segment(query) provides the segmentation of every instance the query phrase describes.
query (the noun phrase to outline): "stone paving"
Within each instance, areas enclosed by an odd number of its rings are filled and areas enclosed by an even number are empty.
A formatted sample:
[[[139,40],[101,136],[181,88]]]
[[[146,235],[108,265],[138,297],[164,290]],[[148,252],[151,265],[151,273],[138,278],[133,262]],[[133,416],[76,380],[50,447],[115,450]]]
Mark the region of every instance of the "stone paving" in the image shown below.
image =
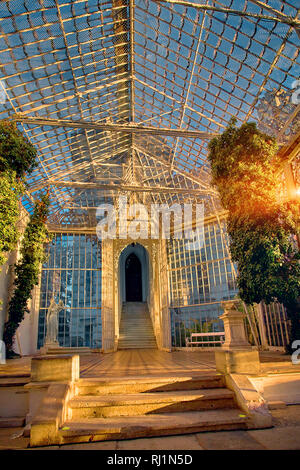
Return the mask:
[[[96,353],[80,356],[80,375],[85,378],[92,377],[104,377],[137,375],[158,375],[167,374],[170,372],[177,374],[181,372],[188,373],[194,372],[195,370],[203,372],[215,371],[215,360],[213,351],[200,351],[195,349],[190,351],[174,351],[170,353],[157,350],[148,350],[118,351],[114,353],[104,354]],[[260,352],[261,370],[262,374],[293,373],[300,373],[300,364],[296,365],[292,364],[290,356],[278,351]],[[19,359],[7,360],[7,364],[0,366],[0,377],[5,377],[9,375],[19,375],[30,374],[30,369],[31,357],[24,357]]]
[[[232,431],[210,432],[186,435],[162,437],[147,438],[119,441],[113,441],[66,445],[38,448],[36,450],[129,450],[243,450],[300,450],[300,405],[292,405],[281,409],[272,410],[274,427],[269,429],[244,431]],[[16,450],[25,449],[34,451],[35,449],[28,449],[29,439],[22,437],[16,437],[22,432],[22,428],[8,429],[0,429],[0,450]]]

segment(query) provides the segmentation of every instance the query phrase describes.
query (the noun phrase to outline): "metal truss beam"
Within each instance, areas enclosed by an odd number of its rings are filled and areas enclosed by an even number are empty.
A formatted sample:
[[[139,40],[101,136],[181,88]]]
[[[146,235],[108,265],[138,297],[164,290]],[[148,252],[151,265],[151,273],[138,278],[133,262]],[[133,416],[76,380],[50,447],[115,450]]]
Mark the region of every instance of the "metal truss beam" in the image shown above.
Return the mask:
[[[68,43],[65,30],[63,21],[58,0],[55,0],[59,22],[62,31],[64,43],[65,45],[67,57],[70,65],[74,87],[77,97],[78,105],[80,112],[81,117],[83,117],[83,112],[82,105],[80,99],[78,95],[79,91],[77,83],[76,76],[73,69],[72,59],[68,47]],[[90,143],[88,135],[86,130],[84,131],[85,139],[87,144],[89,157],[90,161],[90,167],[95,178],[97,175],[94,162],[91,151]]]
[[[96,226],[81,226],[83,227],[73,226],[69,225],[69,226],[61,224],[57,224],[48,222],[47,225],[48,230],[52,233],[59,232],[59,233],[63,231],[65,233],[96,233]],[[212,215],[204,217],[204,223],[206,224],[215,222],[217,219],[215,214],[212,214]],[[227,215],[227,211],[218,211],[218,215],[219,219],[226,219]],[[224,258],[228,260],[228,257]]]
[[[134,38],[134,13],[135,9],[134,0],[129,0],[129,10],[130,32],[130,82],[131,86],[130,95],[130,114],[131,114],[130,118],[131,122],[135,122],[135,98],[134,75],[134,43],[135,45]]]
[[[190,2],[183,0],[153,0],[157,3],[166,3],[185,6],[195,8],[199,10],[206,11],[219,12],[227,14],[231,14],[241,16],[278,22],[284,23],[295,28],[298,32],[300,28],[300,21],[275,10],[269,6],[268,10],[272,12],[275,16],[254,13],[249,11],[245,11],[237,10],[230,8],[217,7],[208,5],[201,4]],[[263,2],[257,1],[253,1],[262,8],[268,7]]]
[[[117,76],[125,75],[130,80],[129,62],[128,43],[128,39],[127,39],[129,27],[127,13],[127,0],[112,0],[112,16],[113,20],[114,40],[113,38],[115,52],[116,72]],[[124,107],[130,115],[129,91],[128,86],[124,89],[122,84],[117,84],[117,91],[119,114],[120,116],[121,112]],[[124,64],[124,56],[127,58]]]
[[[179,125],[181,130],[182,129],[184,122],[185,115],[186,111],[186,107],[188,103],[190,92],[192,85],[194,77],[194,72],[196,67],[198,56],[199,51],[201,44],[203,29],[205,22],[205,13],[204,11],[203,15],[196,47],[194,58],[191,71],[184,102],[181,116]],[[178,139],[177,137],[175,144],[173,152],[173,155],[170,167],[173,169],[174,159],[175,161],[177,151],[178,143]]]
[[[102,123],[89,122],[82,120],[64,120],[45,118],[25,116],[21,114],[16,114],[13,119],[18,122],[22,122],[31,125],[57,127],[65,127],[79,129],[85,129],[104,130],[112,132],[122,132],[130,134],[143,134],[172,136],[190,138],[211,139],[219,134],[213,133],[198,131],[175,129],[162,128],[148,127],[144,127],[140,125],[134,125]]]
[[[50,185],[57,187],[63,187],[85,189],[113,191],[145,192],[150,193],[176,193],[185,194],[202,195],[215,194],[214,190],[204,189],[184,188],[168,187],[164,187],[156,186],[158,187],[140,186],[135,185],[113,184],[103,184],[95,182],[65,181],[49,180],[37,187],[34,188],[34,191]]]
[[[179,168],[174,164],[173,167],[173,171],[178,174],[182,176],[188,180],[201,186],[207,191],[214,194],[217,194],[217,191],[214,191],[208,184],[201,181],[199,177],[192,175],[194,174],[189,174]],[[163,160],[158,158],[158,157],[151,154],[140,148],[136,147],[135,150],[146,156],[161,165],[170,169],[169,163],[168,163]]]

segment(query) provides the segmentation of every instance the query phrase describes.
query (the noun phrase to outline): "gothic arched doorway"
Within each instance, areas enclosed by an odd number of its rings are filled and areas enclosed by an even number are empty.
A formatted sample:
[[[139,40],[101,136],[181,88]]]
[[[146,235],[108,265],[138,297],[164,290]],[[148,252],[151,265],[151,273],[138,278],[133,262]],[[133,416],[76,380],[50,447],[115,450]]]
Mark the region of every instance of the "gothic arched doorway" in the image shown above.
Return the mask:
[[[143,302],[142,283],[142,270],[141,263],[138,257],[134,253],[130,253],[125,262],[125,274],[126,296],[126,302]]]

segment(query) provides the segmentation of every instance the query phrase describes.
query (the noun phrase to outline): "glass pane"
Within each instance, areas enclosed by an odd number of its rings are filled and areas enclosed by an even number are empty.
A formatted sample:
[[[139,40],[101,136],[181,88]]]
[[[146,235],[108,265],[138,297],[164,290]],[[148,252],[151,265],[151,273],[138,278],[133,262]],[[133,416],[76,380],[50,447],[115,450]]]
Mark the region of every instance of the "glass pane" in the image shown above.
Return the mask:
[[[43,346],[46,333],[46,321],[47,309],[54,293],[56,302],[61,298],[65,307],[59,312],[59,324],[58,339],[60,346],[71,347],[84,346],[94,348],[101,348],[102,340],[101,311],[101,244],[95,235],[62,234],[54,234],[52,241],[44,248],[49,255],[42,268],[38,338],[38,348]]]

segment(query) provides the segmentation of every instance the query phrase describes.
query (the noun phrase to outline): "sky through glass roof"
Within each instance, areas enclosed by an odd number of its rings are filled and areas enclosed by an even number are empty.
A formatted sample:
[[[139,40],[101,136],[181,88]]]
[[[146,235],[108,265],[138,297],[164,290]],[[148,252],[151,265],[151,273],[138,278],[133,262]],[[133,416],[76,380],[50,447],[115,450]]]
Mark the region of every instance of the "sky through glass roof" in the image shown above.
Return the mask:
[[[271,0],[265,2],[243,0],[201,1],[204,5],[248,12],[250,16],[212,11],[166,1],[140,0],[114,0],[110,1],[82,0],[12,0],[0,2],[0,79],[4,97],[0,105],[0,119],[18,117],[20,127],[38,149],[39,166],[28,180],[28,192],[24,200],[25,207],[31,211],[34,199],[49,187],[51,194],[51,222],[61,224],[83,223],[93,225],[95,221],[95,209],[102,201],[111,201],[121,187],[136,184],[154,189],[150,199],[159,202],[205,200],[208,213],[219,204],[209,185],[209,166],[207,162],[207,145],[210,137],[223,131],[233,115],[241,123],[254,119],[267,132],[275,134],[283,145],[299,130],[299,103],[292,99],[300,75],[299,58],[300,33],[295,26],[278,20],[291,17],[300,20],[296,0],[283,1]],[[191,194],[158,191],[159,187],[193,189]],[[73,183],[94,183],[93,188],[79,187]],[[279,21],[262,19],[254,15],[266,15]],[[164,130],[159,135],[153,128]]]

